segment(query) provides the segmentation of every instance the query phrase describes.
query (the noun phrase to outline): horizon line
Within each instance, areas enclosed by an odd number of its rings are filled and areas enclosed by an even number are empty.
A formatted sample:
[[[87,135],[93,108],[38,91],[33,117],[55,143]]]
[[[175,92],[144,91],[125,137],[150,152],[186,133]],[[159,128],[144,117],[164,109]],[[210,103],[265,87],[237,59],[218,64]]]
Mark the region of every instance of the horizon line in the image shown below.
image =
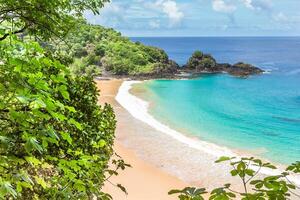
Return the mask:
[[[239,38],[237,37],[242,38],[252,38],[250,37],[255,38],[282,38],[287,37],[285,38],[290,37],[288,38],[296,37],[300,37],[300,35],[294,35],[296,36],[291,35],[273,36],[129,36],[123,35],[126,37],[133,38],[131,37],[140,38],[146,37],[151,38],[149,37],[154,38],[192,38],[201,37],[206,38],[213,37],[217,38],[215,37],[223,37],[234,38],[232,37]]]

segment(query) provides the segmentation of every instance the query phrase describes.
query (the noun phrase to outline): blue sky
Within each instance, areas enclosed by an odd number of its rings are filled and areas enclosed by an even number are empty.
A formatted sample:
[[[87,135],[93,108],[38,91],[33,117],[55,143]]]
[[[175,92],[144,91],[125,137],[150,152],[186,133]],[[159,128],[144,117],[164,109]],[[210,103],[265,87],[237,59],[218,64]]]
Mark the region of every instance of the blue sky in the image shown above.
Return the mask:
[[[95,16],[87,12],[86,16],[89,22],[102,25],[116,29],[126,36],[291,36],[300,35],[300,0],[113,0],[105,5],[99,16]]]

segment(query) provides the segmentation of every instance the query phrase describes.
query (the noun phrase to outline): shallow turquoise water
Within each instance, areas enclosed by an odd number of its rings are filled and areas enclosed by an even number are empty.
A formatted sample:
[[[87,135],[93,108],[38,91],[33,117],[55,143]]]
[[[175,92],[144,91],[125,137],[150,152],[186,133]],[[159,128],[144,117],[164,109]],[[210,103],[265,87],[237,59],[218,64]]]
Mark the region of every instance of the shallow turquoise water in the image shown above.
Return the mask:
[[[214,143],[236,149],[244,150],[280,163],[289,163],[300,159],[300,37],[200,37],[196,38],[131,38],[135,41],[140,41],[146,44],[160,47],[166,51],[170,57],[180,64],[184,64],[194,50],[199,49],[211,54],[220,62],[234,63],[240,61],[244,61],[258,66],[272,73],[250,77],[246,79],[238,78],[223,74],[215,75],[204,75],[195,80],[160,80],[147,82],[141,85],[146,91],[145,98],[154,104],[149,111],[159,120],[180,131]]]
[[[150,111],[157,119],[169,125],[173,128],[214,143],[232,148],[245,150],[257,155],[264,157],[276,162],[285,163],[289,163],[300,159],[300,90],[298,77],[285,77],[270,75],[255,76],[247,79],[237,78],[227,75],[204,75],[194,80],[160,80],[145,82],[142,87],[146,90],[147,100],[154,103]]]

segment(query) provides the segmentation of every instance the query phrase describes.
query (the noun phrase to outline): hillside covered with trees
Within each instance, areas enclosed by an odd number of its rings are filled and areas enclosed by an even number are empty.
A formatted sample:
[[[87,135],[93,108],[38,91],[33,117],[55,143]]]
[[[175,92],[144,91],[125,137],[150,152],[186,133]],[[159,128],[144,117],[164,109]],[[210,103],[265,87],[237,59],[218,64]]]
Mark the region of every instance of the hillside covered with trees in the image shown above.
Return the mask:
[[[69,59],[71,64],[70,68],[73,73],[79,75],[127,75],[140,77],[144,76],[151,77],[164,77],[173,75],[177,70],[178,66],[175,62],[169,59],[167,54],[161,49],[154,47],[144,45],[138,42],[134,43],[128,38],[121,35],[121,33],[109,28],[105,28],[99,25],[94,25],[88,24],[83,20],[81,20],[65,39],[65,43],[61,43],[54,45],[58,51]]]

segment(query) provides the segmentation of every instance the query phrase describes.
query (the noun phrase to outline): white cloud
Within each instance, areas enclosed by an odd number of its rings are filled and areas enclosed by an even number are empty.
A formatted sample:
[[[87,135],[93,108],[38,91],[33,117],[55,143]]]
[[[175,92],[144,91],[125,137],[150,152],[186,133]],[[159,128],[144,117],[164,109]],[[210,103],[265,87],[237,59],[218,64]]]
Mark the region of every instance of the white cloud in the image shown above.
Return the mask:
[[[228,3],[223,0],[213,0],[212,2],[212,6],[215,11],[220,12],[227,13],[229,14],[234,12],[237,8],[235,5]]]
[[[259,11],[264,10],[270,10],[272,7],[272,0],[242,0],[242,1],[246,7],[250,9]]]
[[[121,5],[113,2],[111,3],[105,3],[104,7],[100,10],[100,15],[95,15],[91,12],[89,11],[85,12],[85,16],[88,20],[90,22],[94,24],[100,24],[106,26],[114,27],[118,27],[120,24],[124,23],[124,15],[126,11]]]
[[[176,2],[177,1],[169,0],[157,0],[155,3],[155,7],[162,10],[162,12],[166,14],[167,15],[169,19],[169,23],[170,27],[173,27],[179,25],[184,17],[184,13],[181,11],[180,10]]]
[[[161,28],[160,27],[160,21],[158,20],[151,20],[149,23],[150,28],[155,29]]]
[[[288,17],[282,12],[278,12],[280,13],[274,14],[272,16],[273,20],[279,22],[288,22]]]

